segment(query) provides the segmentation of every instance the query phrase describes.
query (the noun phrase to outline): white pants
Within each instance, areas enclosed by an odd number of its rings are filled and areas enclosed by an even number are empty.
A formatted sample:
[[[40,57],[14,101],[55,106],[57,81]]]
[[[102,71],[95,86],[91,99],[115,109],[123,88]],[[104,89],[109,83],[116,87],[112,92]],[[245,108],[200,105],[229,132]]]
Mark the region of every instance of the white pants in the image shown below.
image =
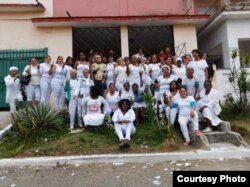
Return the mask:
[[[165,111],[166,113],[166,115],[171,125],[175,125],[174,124],[176,118],[177,112],[178,111],[177,108],[171,108],[170,110],[170,107],[166,107]]]
[[[74,99],[73,100],[73,96],[71,96],[71,99],[69,103],[69,107],[70,123],[70,128],[74,128],[74,124],[76,112],[76,108],[77,108],[78,116],[78,123],[81,128],[82,124],[82,120],[81,122],[82,114],[81,101],[82,100],[78,98]]]
[[[59,110],[60,106],[60,104],[63,109],[65,106],[65,97],[64,84],[64,80],[62,79],[56,78],[54,77],[51,82],[51,86],[54,97],[54,108],[55,110]]]
[[[208,119],[210,120],[212,125],[214,126],[218,126],[222,121],[210,108],[207,107],[203,109],[202,114],[203,117]]]
[[[124,139],[126,139],[130,140],[131,135],[135,133],[136,129],[133,124],[134,123],[130,123],[122,125],[115,123],[115,129],[116,133],[118,136],[120,141]]]
[[[51,91],[51,78],[47,77],[42,77],[40,81],[41,97],[41,103],[49,104]]]
[[[18,98],[16,99],[8,99],[7,103],[8,102],[10,106],[10,113],[12,113],[16,112],[16,100],[21,101],[23,101],[23,98],[21,94],[18,94]]]
[[[33,101],[35,97],[35,101],[40,101],[41,97],[40,91],[40,87],[39,85],[29,84],[26,86],[27,100],[28,101]]]
[[[192,118],[189,114],[189,116],[179,116],[178,121],[180,125],[182,133],[184,137],[185,141],[190,141],[190,138],[187,125],[189,121],[191,121],[193,125],[193,129],[195,130],[199,130],[198,117],[198,115],[196,111],[195,113],[195,117]]]

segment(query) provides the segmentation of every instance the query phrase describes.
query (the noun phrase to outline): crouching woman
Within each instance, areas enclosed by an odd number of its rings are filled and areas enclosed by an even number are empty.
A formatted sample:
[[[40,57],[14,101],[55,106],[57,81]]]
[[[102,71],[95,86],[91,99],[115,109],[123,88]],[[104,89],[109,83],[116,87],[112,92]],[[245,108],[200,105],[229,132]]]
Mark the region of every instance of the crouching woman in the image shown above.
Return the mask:
[[[130,147],[130,143],[129,145],[131,134],[134,134],[136,130],[133,124],[133,123],[135,120],[135,114],[133,109],[131,109],[131,102],[127,99],[122,99],[119,103],[119,109],[115,111],[113,116],[112,119],[114,123],[115,127],[115,130],[119,138],[120,142],[119,148],[126,148]]]
[[[104,118],[105,116],[108,112],[108,104],[105,99],[101,96],[101,91],[99,87],[95,86],[91,86],[90,89],[90,96],[84,99],[82,105],[83,108],[82,109],[83,118],[85,127],[98,126],[104,124]]]

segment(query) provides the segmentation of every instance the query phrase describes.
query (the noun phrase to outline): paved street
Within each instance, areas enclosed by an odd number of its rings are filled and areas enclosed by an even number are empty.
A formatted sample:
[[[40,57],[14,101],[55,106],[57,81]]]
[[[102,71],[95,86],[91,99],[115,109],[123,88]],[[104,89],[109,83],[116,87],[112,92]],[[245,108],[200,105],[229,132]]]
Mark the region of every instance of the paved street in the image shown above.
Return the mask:
[[[5,112],[6,111],[0,111],[0,130],[1,130],[10,124],[11,120],[10,112],[9,111]]]
[[[176,161],[177,162],[172,161],[153,163],[121,163],[99,164],[90,164],[67,166],[43,167],[28,167],[0,168],[0,186],[3,187],[66,187],[123,187],[140,187],[163,186],[165,187],[172,186],[172,171],[175,170],[250,170],[250,158],[246,159],[241,159],[225,160],[221,158],[216,160]]]

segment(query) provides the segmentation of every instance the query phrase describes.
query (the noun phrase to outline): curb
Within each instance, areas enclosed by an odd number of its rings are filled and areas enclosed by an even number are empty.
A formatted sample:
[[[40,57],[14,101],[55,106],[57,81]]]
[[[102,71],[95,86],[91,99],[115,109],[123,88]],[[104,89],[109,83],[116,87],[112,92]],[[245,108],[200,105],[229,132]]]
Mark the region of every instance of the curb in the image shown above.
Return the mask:
[[[10,124],[2,130],[0,132],[0,140],[4,137],[5,133],[9,131],[11,129],[12,125],[13,124]]]
[[[139,163],[154,162],[170,161],[199,160],[206,160],[217,159],[221,160],[226,159],[237,159],[250,158],[250,149],[240,147],[236,149],[230,150],[210,150],[212,151],[199,150],[187,152],[163,153],[141,154],[111,154],[97,155],[75,156],[48,157],[38,157],[24,158],[2,159],[0,161],[0,167],[9,167],[40,166],[54,166],[65,165],[86,164],[109,163],[121,163],[121,165],[124,163],[135,163],[135,162]]]

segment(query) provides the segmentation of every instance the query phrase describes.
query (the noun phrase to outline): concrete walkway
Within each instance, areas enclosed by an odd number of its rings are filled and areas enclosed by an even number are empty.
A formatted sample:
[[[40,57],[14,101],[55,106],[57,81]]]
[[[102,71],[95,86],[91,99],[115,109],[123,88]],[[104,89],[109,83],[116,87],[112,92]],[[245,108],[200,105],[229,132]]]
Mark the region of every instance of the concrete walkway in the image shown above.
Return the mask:
[[[4,129],[6,127],[10,124],[11,120],[10,112],[9,111],[5,112],[7,111],[0,111],[0,130]]]

